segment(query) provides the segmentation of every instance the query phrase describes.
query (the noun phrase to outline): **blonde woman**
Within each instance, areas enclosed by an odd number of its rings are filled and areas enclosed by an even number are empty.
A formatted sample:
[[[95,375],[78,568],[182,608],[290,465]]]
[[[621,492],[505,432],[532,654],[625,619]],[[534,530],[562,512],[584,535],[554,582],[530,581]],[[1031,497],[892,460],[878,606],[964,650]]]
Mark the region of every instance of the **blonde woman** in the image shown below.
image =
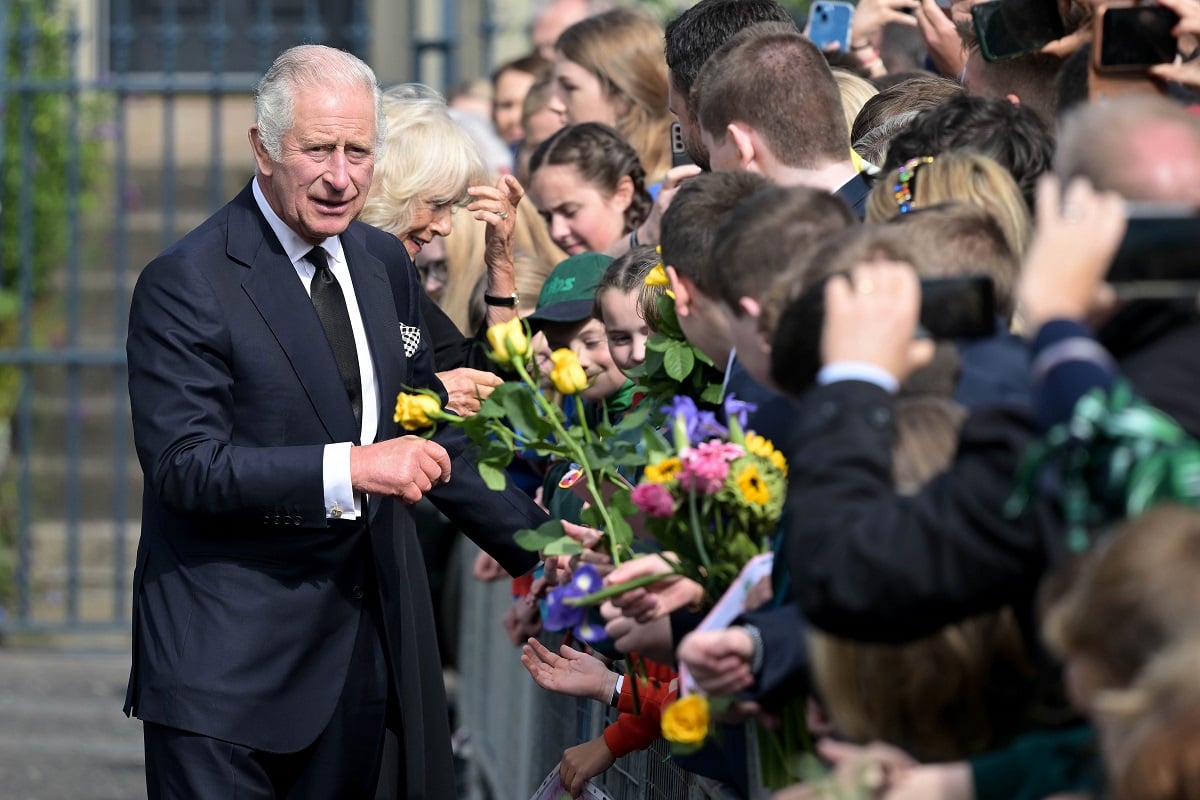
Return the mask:
[[[625,9],[616,9],[579,22],[567,29],[556,42],[555,63],[556,92],[564,107],[568,124],[599,122],[612,127],[632,145],[645,169],[647,186],[661,182],[670,166],[670,123],[673,118],[668,108],[668,88],[663,28],[646,13]]]
[[[1007,243],[1018,260],[1023,256],[1031,234],[1031,220],[1019,187],[1009,172],[992,158],[969,151],[950,151],[936,157],[913,159],[884,176],[877,184],[868,198],[866,220],[870,222],[884,222],[910,210],[953,201],[962,202],[981,207],[990,213],[1002,229]]]

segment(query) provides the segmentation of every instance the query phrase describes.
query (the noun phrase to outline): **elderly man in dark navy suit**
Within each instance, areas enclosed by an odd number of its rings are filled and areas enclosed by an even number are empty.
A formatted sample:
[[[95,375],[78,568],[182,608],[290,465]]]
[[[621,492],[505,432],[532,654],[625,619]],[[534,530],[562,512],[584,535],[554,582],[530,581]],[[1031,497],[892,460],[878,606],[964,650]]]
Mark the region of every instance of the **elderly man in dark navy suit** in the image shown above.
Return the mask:
[[[439,389],[419,311],[420,285],[401,241],[354,220],[363,206],[383,130],[378,86],[370,68],[353,55],[310,44],[283,52],[259,84],[256,120],[249,133],[257,166],[255,178],[235,199],[146,267],[133,294],[127,350],[135,440],[145,476],[143,526],[135,573],[133,666],[125,710],[144,720],[149,797],[346,798],[372,797],[447,798],[454,796],[447,713],[426,580],[408,505],[426,495],[514,575],[529,570],[537,557],[513,545],[512,531],[543,523],[545,515],[519,491],[490,492],[463,455],[466,441],[451,428],[429,440],[404,434],[390,418],[393,399],[404,386]],[[498,204],[483,216],[508,213]]]

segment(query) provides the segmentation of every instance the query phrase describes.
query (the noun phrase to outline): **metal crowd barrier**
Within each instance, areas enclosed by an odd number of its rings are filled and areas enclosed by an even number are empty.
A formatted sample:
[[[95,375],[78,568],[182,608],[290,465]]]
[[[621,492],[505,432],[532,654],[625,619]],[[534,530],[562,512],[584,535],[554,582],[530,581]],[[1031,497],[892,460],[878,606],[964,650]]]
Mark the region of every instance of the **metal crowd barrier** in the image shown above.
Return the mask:
[[[617,714],[593,700],[564,697],[538,687],[519,661],[519,650],[511,644],[500,620],[513,601],[508,580],[484,585],[470,576],[471,560],[476,550],[470,545],[460,567],[463,571],[460,626],[458,712],[459,725],[469,736],[470,784],[474,787],[473,798],[489,797],[480,790],[485,786],[492,800],[528,800],[568,747],[596,738]],[[620,758],[613,767],[592,781],[614,800],[707,800],[721,796],[672,763],[665,742],[660,741],[650,749]],[[553,633],[546,636],[547,645],[557,647],[557,637]]]

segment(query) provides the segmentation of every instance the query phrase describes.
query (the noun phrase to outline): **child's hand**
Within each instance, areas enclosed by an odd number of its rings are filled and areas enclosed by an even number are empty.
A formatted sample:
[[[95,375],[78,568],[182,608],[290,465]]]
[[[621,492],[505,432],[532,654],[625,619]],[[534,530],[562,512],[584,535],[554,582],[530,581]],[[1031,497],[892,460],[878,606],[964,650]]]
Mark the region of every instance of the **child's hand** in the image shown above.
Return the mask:
[[[602,735],[601,737],[570,748],[564,751],[560,767],[560,780],[573,799],[579,797],[586,782],[605,771],[615,763],[615,757],[608,748]]]
[[[597,658],[562,644],[557,655],[533,638],[529,638],[522,650],[521,661],[537,684],[545,689],[570,696],[593,698],[607,705],[610,700],[617,682],[617,674],[609,669]]]

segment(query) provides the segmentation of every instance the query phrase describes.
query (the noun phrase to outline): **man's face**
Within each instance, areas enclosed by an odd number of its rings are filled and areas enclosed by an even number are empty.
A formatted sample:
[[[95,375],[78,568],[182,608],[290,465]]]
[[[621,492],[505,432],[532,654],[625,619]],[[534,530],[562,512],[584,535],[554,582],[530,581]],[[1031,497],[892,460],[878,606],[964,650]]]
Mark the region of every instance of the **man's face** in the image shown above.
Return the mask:
[[[687,95],[677,87],[673,74],[668,72],[668,105],[670,112],[674,114],[679,124],[685,150],[693,162],[705,170],[709,170],[709,153],[701,138],[698,123],[692,114]]]
[[[280,161],[273,161],[262,146],[256,125],[251,131],[262,190],[272,208],[286,224],[307,242],[315,245],[327,238],[344,232],[361,211],[371,184],[374,161],[376,119],[373,93],[365,87],[351,88],[338,86],[302,90],[295,95],[293,127],[282,137]]]

